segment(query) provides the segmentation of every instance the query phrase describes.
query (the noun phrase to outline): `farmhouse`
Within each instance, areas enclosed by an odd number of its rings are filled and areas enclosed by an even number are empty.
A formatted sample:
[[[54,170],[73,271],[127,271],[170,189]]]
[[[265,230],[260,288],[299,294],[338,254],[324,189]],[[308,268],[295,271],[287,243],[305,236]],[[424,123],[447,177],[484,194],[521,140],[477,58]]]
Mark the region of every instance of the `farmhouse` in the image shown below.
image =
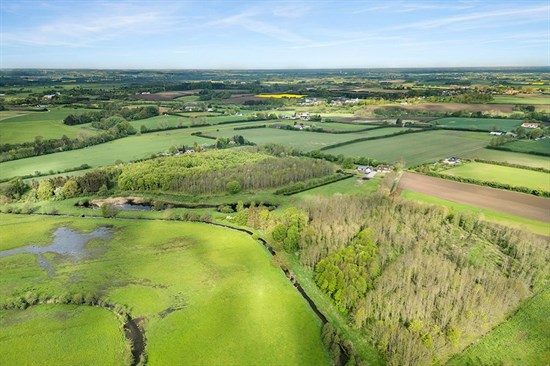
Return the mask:
[[[377,171],[372,171],[370,172],[365,175],[365,179],[371,179],[375,177],[377,173]]]
[[[539,128],[540,124],[538,123],[529,122],[526,122],[522,123],[521,127],[526,128]]]
[[[445,158],[444,163],[447,164],[452,165],[459,164],[461,162],[459,158],[455,157],[450,157],[446,159]]]
[[[376,171],[379,173],[388,173],[392,171],[392,167],[391,167],[387,165],[379,165],[376,167]]]

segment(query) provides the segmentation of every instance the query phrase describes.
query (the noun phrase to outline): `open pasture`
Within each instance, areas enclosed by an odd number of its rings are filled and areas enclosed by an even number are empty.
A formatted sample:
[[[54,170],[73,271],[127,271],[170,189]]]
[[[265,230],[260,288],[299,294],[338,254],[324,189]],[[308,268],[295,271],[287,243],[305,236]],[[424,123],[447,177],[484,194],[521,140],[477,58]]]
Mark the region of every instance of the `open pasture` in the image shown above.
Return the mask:
[[[0,327],[2,331],[0,342],[3,363],[15,365],[61,365],[92,364],[111,365],[120,365],[129,364],[131,356],[121,329],[121,323],[112,312],[105,309],[87,306],[65,305],[40,305],[31,307],[25,310],[8,310],[0,311]]]
[[[485,181],[494,182],[516,186],[520,186],[539,190],[550,191],[550,174],[543,172],[498,165],[489,164],[477,162],[469,162],[441,172],[447,175],[459,177],[470,178]]]
[[[53,221],[54,225],[80,226],[83,221],[92,228],[107,227],[113,235],[111,240],[91,240],[85,247],[87,255],[79,259],[48,253],[46,259],[51,265],[50,276],[37,262],[35,255],[24,253],[1,258],[0,292],[5,295],[2,301],[7,301],[30,287],[36,293],[57,296],[67,293],[92,293],[127,308],[134,319],[140,319],[147,342],[145,351],[150,364],[195,364],[197,360],[209,365],[248,364],[279,365],[283,364],[328,365],[328,357],[321,343],[320,330],[321,322],[278,267],[271,264],[271,255],[247,234],[206,224],[140,220],[118,220],[42,217],[40,222],[28,222],[22,225],[39,226],[30,231],[40,231],[45,239],[51,235],[51,225],[42,226],[42,222]],[[1,236],[2,243],[20,237],[19,241],[29,243],[35,238],[26,237],[27,230]],[[2,219],[14,224],[26,217],[14,215],[3,215]],[[26,333],[17,342],[32,342],[32,334]],[[13,364],[21,364],[24,355],[14,355]],[[64,360],[56,359],[51,362],[59,365]],[[101,364],[122,364],[119,362],[104,362]],[[49,338],[45,336],[42,342],[47,345]],[[79,327],[74,330],[78,337]]]
[[[477,133],[464,133],[460,131],[448,131],[441,130],[437,131],[429,131],[392,137],[369,141],[359,142],[326,150],[325,152],[335,155],[343,154],[344,156],[357,157],[367,157],[390,163],[404,161],[406,166],[412,166],[427,162],[436,161],[449,156],[460,156],[467,153],[472,153],[485,147],[488,142],[483,138],[478,138]],[[383,131],[381,130],[376,130],[371,132]]]
[[[33,174],[37,171],[42,173],[52,171],[57,172],[87,164],[93,167],[112,165],[118,160],[125,162],[140,159],[147,158],[156,153],[166,151],[173,145],[181,145],[192,146],[194,142],[201,144],[210,144],[214,141],[189,134],[193,131],[186,129],[152,133],[136,136],[132,136],[85,148],[5,162],[0,164],[0,179]]]
[[[87,109],[72,109],[66,108],[62,109],[58,108],[45,112],[26,112],[26,114],[13,116],[13,111],[0,111],[0,144],[14,144],[34,141],[36,136],[41,136],[45,139],[52,139],[61,138],[64,134],[70,138],[74,138],[80,133],[95,134],[96,130],[91,128],[88,124],[82,125],[70,126],[63,124],[63,119],[70,114],[79,114],[91,111]]]
[[[510,131],[522,124],[522,120],[490,118],[474,118],[452,117],[447,117],[432,121],[432,124],[443,127],[449,127],[461,129],[472,129],[490,131],[494,130],[503,131]]]

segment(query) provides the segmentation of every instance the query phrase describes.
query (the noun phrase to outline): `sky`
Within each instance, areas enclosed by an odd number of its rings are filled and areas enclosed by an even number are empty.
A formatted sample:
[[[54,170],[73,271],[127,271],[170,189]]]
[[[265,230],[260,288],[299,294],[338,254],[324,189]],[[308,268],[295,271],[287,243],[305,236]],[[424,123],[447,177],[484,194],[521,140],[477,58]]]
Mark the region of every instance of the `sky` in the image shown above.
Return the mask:
[[[115,1],[93,0],[51,1],[0,0],[0,68],[213,69],[340,68],[447,67],[516,66],[550,66],[550,0],[456,0],[423,1],[411,0],[269,1],[211,0],[183,1]]]

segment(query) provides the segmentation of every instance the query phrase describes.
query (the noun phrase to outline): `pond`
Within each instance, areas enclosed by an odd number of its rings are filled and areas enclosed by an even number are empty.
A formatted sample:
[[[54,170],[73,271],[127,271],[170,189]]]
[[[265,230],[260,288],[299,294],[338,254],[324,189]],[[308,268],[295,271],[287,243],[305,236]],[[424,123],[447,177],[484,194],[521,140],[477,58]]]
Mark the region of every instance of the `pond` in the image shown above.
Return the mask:
[[[112,228],[106,227],[97,227],[94,231],[87,233],[82,233],[63,227],[58,229],[54,233],[54,237],[51,244],[43,246],[37,245],[30,245],[23,247],[4,251],[0,251],[0,258],[25,253],[33,254],[37,255],[37,263],[51,275],[52,271],[51,264],[49,260],[42,256],[43,253],[53,253],[70,257],[77,260],[89,256],[89,252],[85,245],[92,239],[101,239],[108,240],[113,238]]]

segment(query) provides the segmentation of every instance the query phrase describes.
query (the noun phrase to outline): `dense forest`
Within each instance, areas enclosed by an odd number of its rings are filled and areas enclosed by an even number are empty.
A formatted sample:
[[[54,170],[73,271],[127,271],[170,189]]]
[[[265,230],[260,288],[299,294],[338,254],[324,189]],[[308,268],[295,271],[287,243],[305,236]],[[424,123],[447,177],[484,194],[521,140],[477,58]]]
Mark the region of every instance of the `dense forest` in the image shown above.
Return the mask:
[[[389,365],[423,365],[443,361],[498,324],[524,300],[547,284],[550,266],[550,244],[543,238],[512,229],[490,224],[471,214],[450,212],[446,209],[423,205],[380,194],[372,196],[345,195],[328,198],[316,197],[304,202],[299,209],[290,207],[282,217],[269,213],[265,207],[246,208],[235,216],[239,223],[270,231],[274,246],[290,253],[297,253],[302,264],[314,271],[314,279],[318,286],[348,318],[351,325],[363,331],[385,357]]]
[[[272,188],[328,175],[334,173],[334,165],[325,161],[298,157],[279,158],[264,154],[232,149],[223,151],[210,151],[156,159],[124,166],[118,180],[119,189],[133,191],[155,191],[159,190],[177,192],[188,194],[206,194],[227,192],[232,193],[237,193],[242,190],[252,190]]]

